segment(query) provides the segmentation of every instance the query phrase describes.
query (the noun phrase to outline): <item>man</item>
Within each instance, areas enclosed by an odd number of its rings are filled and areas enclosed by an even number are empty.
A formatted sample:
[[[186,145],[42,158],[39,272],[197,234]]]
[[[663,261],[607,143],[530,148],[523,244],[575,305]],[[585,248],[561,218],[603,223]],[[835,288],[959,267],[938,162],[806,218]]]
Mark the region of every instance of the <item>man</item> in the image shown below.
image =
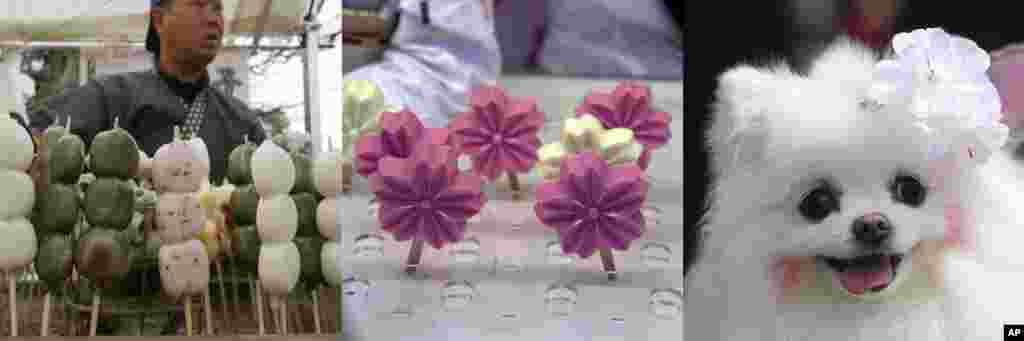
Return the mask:
[[[238,99],[224,94],[210,85],[207,67],[216,57],[220,49],[224,28],[223,5],[221,0],[151,0],[150,26],[146,41],[146,49],[154,54],[156,68],[152,70],[114,75],[91,80],[84,86],[67,91],[47,101],[46,109],[30,115],[31,127],[38,132],[57,122],[65,122],[67,116],[71,117],[72,131],[80,136],[88,146],[98,133],[112,128],[116,117],[119,127],[128,131],[147,154],[153,155],[160,146],[172,141],[176,125],[203,139],[208,148],[211,162],[211,182],[219,184],[225,175],[228,154],[248,137],[249,141],[260,143],[266,136],[258,118]]]

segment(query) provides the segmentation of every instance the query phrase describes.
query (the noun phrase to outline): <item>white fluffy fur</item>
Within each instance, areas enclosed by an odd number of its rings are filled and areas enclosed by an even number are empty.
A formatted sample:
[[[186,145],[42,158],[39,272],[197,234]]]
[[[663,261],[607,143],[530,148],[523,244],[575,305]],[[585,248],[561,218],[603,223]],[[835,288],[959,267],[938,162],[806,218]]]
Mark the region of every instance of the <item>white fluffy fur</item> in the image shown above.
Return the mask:
[[[924,206],[915,209],[892,201],[885,184],[898,169],[926,176],[928,167],[927,144],[908,122],[911,115],[896,106],[874,111],[859,105],[867,92],[876,56],[853,43],[839,42],[821,56],[807,76],[799,76],[782,66],[764,70],[742,65],[721,75],[715,117],[710,136],[716,183],[701,253],[686,282],[686,339],[693,341],[748,340],[1000,340],[1003,324],[1024,322],[1024,222],[1024,205],[1019,166],[1005,153],[997,153],[986,165],[931,188]],[[924,302],[889,300],[855,303],[777,303],[768,271],[770,261],[781,256],[850,256],[854,251],[848,236],[851,221],[870,210],[884,212],[894,224],[894,247],[908,252],[922,241],[941,241],[944,234],[943,210],[946,196],[961,202],[971,214],[979,243],[976,255],[946,250],[936,256],[944,270],[941,294]],[[843,185],[841,211],[814,226],[803,221],[796,209],[802,194],[819,178],[830,178]],[[900,272],[922,271],[906,261]]]

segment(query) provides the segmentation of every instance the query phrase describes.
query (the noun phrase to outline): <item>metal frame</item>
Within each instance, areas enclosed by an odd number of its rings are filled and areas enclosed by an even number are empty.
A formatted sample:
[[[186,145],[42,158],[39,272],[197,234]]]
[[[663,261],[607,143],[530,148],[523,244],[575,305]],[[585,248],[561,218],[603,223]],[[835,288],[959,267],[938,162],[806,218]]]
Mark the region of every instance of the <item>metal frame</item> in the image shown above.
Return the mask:
[[[313,129],[313,127],[321,127],[320,88],[315,75],[319,74],[319,62],[318,57],[320,48],[319,44],[321,25],[317,18],[325,0],[310,0],[304,26],[306,41],[303,58],[303,65],[305,122],[306,130],[311,136],[314,159],[324,150],[323,133],[322,129]]]

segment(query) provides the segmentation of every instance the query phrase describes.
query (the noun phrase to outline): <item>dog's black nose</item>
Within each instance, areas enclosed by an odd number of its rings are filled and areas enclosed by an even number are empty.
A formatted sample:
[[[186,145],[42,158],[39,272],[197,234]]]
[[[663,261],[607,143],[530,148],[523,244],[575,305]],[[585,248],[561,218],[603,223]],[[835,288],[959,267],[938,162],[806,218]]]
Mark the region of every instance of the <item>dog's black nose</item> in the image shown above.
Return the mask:
[[[892,231],[892,227],[887,218],[883,215],[879,213],[872,213],[861,217],[855,220],[852,226],[852,232],[855,239],[860,245],[871,247],[879,247],[889,239]]]

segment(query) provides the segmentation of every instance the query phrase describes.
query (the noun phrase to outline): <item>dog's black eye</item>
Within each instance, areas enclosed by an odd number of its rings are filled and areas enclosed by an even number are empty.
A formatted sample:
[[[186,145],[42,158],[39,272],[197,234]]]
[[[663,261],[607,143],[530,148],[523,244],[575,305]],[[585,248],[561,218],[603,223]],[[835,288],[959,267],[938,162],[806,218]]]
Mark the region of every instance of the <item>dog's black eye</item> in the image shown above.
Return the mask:
[[[915,177],[910,175],[902,174],[896,176],[890,184],[889,189],[892,195],[893,200],[914,207],[920,206],[924,202],[926,195],[926,187]]]
[[[800,214],[805,218],[814,223],[820,222],[833,212],[838,211],[839,207],[838,192],[829,186],[820,186],[807,193],[800,202],[798,209]]]

